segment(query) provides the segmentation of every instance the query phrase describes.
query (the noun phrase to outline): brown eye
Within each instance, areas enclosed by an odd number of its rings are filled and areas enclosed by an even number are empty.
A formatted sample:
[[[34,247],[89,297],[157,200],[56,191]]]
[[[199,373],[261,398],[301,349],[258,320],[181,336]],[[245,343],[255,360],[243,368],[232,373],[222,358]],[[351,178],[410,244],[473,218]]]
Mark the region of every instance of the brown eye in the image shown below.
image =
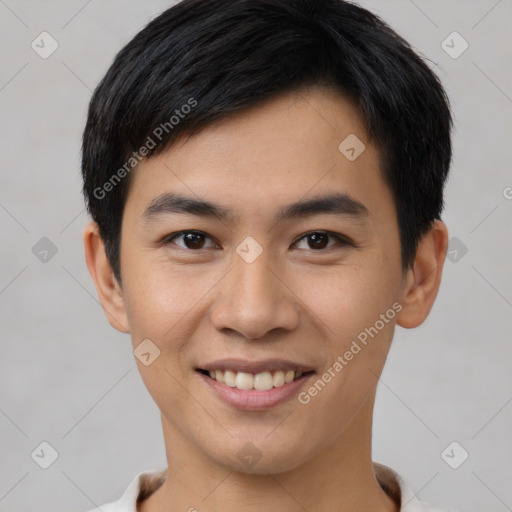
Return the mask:
[[[187,248],[192,249],[199,249],[203,247],[204,243],[204,235],[197,233],[187,233],[183,235],[183,240]]]
[[[182,244],[175,243],[175,244],[184,249],[197,250],[214,247],[217,245],[213,244],[211,247],[205,246],[205,242],[212,239],[204,233],[196,231],[183,231],[170,236],[166,239],[165,243],[172,243],[176,239],[182,239]]]
[[[333,239],[338,245],[342,246],[351,245],[349,241],[342,237],[332,233],[321,231],[311,232],[303,236],[295,245],[299,244],[303,241],[306,241],[307,247],[298,247],[307,250],[320,250],[333,247],[336,243],[329,245],[329,239]]]
[[[323,249],[328,245],[329,241],[329,237],[330,236],[325,233],[313,233],[313,234],[307,236],[310,247],[310,248],[317,249]]]

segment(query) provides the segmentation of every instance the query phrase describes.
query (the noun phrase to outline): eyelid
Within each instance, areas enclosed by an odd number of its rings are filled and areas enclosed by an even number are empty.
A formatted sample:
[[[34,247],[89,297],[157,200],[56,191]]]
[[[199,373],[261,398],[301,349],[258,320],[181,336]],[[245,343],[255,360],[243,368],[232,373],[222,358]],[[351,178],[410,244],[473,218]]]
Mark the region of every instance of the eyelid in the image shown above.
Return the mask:
[[[213,237],[202,231],[193,229],[183,230],[171,233],[172,234],[167,235],[161,239],[160,244],[165,245],[170,244],[172,239],[183,235],[191,233],[203,235],[207,238],[213,241],[217,245],[221,245]],[[200,249],[189,249],[185,247],[182,247],[176,244],[180,249],[191,252],[198,252],[205,249],[202,248]]]
[[[300,236],[292,245],[296,244],[305,238],[313,234],[320,233],[327,235],[332,238],[337,239],[338,245],[345,246],[349,246],[356,247],[355,243],[348,237],[342,234],[329,231],[325,230],[312,230]],[[327,251],[336,247],[336,245],[323,249],[317,250],[313,249],[309,249],[309,251],[318,253]]]
[[[312,252],[319,253],[328,251],[328,250],[336,247],[336,245],[356,247],[356,244],[348,237],[342,234],[330,231],[318,229],[320,230],[311,230],[299,236],[292,244],[292,247],[304,239],[313,234],[320,233],[327,235],[332,238],[336,239],[338,243],[333,246],[322,249],[314,250],[316,249],[306,249]],[[166,235],[160,242],[164,245],[171,243],[172,239],[188,233],[200,234],[213,241],[216,245],[220,245],[216,239],[204,232],[199,230],[190,229],[188,230],[183,230]],[[191,252],[198,252],[205,249],[204,248],[196,249],[188,249],[175,244],[181,249]]]

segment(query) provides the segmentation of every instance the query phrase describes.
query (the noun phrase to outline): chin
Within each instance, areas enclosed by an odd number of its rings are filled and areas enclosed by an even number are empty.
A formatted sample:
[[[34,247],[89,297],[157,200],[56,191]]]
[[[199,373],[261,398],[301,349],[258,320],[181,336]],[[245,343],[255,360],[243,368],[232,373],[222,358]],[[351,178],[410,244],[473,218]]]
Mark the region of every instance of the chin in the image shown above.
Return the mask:
[[[308,458],[304,444],[304,439],[299,437],[295,440],[274,439],[270,441],[262,436],[259,440],[251,440],[246,434],[243,440],[237,439],[231,440],[230,445],[219,453],[211,454],[212,458],[219,464],[234,472],[255,475],[264,475],[285,473],[294,469],[302,464]]]

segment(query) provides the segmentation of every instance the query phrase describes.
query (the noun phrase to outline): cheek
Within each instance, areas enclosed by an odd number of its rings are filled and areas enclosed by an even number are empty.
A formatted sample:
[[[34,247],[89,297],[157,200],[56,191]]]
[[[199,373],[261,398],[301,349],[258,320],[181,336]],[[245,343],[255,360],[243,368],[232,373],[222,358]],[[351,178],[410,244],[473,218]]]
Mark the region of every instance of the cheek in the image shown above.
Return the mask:
[[[344,404],[341,415],[351,415],[374,387],[384,365],[394,332],[394,326],[398,305],[394,300],[391,273],[374,266],[375,272],[366,272],[367,266],[359,268],[339,268],[324,280],[315,279],[311,275],[303,276],[303,295],[312,320],[322,332],[322,348],[327,354],[327,364],[318,377],[322,381],[307,393],[312,400],[316,395],[323,397],[317,402],[325,407],[327,402]],[[333,410],[334,416],[339,413]]]
[[[164,276],[157,266],[152,265],[150,261],[132,255],[122,262],[128,270],[123,285],[126,310],[130,324],[132,338],[134,345],[146,338],[152,339],[162,348],[166,338],[172,330],[173,326],[179,322],[190,308],[194,297],[190,287],[183,286],[182,279],[177,276]]]
[[[374,392],[386,360],[393,334],[394,326],[392,318],[387,323],[379,319],[369,324],[359,321],[357,326],[355,321],[346,320],[346,329],[338,338],[332,339],[328,349],[330,354],[328,363],[303,391],[299,397],[300,403],[309,408],[310,417],[321,418],[325,436],[334,435],[347,426]],[[343,327],[340,319],[339,328]]]
[[[198,301],[193,286],[187,286],[186,279],[177,272],[163,272],[161,268],[148,258],[144,259],[133,254],[124,261],[129,271],[124,282],[126,308],[131,330],[132,345],[134,350],[145,340],[151,340],[158,349],[158,357],[153,355],[154,348],[150,349],[151,357],[156,357],[149,365],[145,365],[142,359],[136,359],[139,372],[149,393],[162,411],[171,410],[181,410],[185,405],[182,388],[179,383],[188,377],[185,370],[189,367],[183,362],[182,349],[189,339],[191,334],[188,328],[187,315]]]
[[[392,306],[395,294],[391,274],[388,269],[373,266],[370,273],[367,265],[358,267],[334,267],[328,272],[304,272],[295,274],[293,286],[298,291],[298,295],[311,313],[310,317],[325,334],[325,338],[331,345],[332,349],[341,350],[364,329],[373,326],[379,319],[381,314],[385,314]],[[384,328],[379,322],[379,331],[389,335],[389,326],[387,322]]]
[[[127,311],[131,319],[135,321],[136,326],[148,323],[162,326],[162,319],[167,318],[165,325],[171,323],[173,318],[184,314],[190,298],[193,294],[194,286],[184,286],[183,271],[178,265],[173,269],[158,257],[137,247],[134,242],[126,241],[126,247],[131,246],[133,250],[125,250],[122,255],[123,268],[126,269],[124,283]]]
[[[161,257],[151,258],[142,254],[132,254],[125,259],[126,267],[130,269],[124,284],[125,302],[134,347],[147,338],[155,342],[170,365],[180,366],[187,351],[182,351],[185,345],[195,336],[199,324],[206,319],[209,294],[218,286],[222,286],[221,280],[224,269],[200,269],[195,265],[178,265]]]

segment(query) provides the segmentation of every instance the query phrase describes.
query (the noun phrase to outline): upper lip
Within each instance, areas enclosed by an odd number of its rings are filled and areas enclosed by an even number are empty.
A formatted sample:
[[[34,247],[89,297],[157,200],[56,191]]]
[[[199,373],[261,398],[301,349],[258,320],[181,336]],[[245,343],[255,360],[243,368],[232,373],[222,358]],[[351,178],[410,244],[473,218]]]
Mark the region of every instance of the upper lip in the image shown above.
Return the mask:
[[[279,359],[269,359],[257,361],[251,361],[239,359],[222,359],[199,366],[198,369],[210,371],[220,370],[221,371],[231,370],[237,372],[242,372],[255,374],[267,371],[272,372],[272,371],[285,370],[283,371],[293,370],[305,373],[314,370],[311,366],[289,360]]]

